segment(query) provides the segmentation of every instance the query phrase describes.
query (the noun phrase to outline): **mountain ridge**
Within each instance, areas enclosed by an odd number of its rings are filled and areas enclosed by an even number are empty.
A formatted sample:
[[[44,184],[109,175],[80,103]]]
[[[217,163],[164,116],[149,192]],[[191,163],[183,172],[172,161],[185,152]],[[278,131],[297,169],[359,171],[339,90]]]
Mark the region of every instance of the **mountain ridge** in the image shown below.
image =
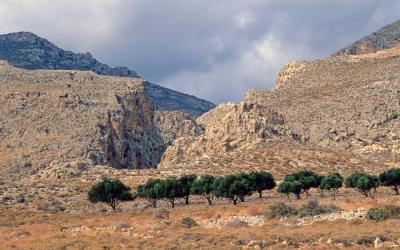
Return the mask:
[[[0,35],[0,60],[8,61],[12,65],[19,68],[35,70],[38,69],[61,70],[73,70],[92,71],[100,75],[118,76],[125,77],[138,78],[139,76],[136,72],[125,67],[117,67],[113,68],[96,60],[90,53],[75,53],[70,51],[66,51],[58,47],[46,39],[42,38],[31,32],[15,32],[2,35]],[[187,113],[192,117],[197,117],[216,106],[213,103],[196,97],[163,87],[153,83],[148,83],[146,90],[157,110],[162,111],[179,111]]]

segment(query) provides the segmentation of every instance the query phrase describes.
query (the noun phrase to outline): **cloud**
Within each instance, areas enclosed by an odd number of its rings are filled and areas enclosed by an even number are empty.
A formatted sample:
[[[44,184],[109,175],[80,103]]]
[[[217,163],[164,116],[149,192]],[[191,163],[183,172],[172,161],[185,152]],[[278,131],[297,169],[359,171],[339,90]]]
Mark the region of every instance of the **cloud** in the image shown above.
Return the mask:
[[[48,39],[63,48],[83,52],[89,51],[98,59],[113,66],[127,66],[133,69],[148,80],[216,102],[240,101],[246,91],[251,88],[270,88],[274,83],[277,72],[288,60],[317,58],[329,55],[366,34],[399,18],[400,8],[400,1],[396,0],[304,0],[300,1],[288,0],[273,1],[269,0],[233,0],[229,1],[217,0],[145,0],[57,0],[0,0],[0,34],[22,30],[34,32]]]

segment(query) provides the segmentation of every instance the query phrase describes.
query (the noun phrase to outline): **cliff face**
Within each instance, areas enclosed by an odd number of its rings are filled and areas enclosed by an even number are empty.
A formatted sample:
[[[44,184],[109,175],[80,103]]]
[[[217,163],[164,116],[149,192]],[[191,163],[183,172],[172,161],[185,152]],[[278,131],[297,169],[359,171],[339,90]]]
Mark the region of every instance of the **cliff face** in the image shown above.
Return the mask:
[[[5,60],[16,67],[26,69],[74,70],[87,71],[92,71],[100,75],[116,76],[138,78],[136,72],[125,67],[120,67],[112,68],[105,64],[99,62],[88,53],[74,53],[70,51],[66,51],[59,48],[47,40],[29,32],[18,32],[2,35],[0,35],[0,60]],[[148,83],[145,89],[157,110],[164,111],[175,111],[186,112],[192,117],[197,117],[216,106],[213,103],[154,84]]]
[[[0,62],[0,164],[2,173],[16,173],[14,177],[32,173],[41,168],[48,166],[51,161],[68,162],[74,159],[95,164],[106,164],[118,168],[147,168],[156,166],[165,147],[164,142],[154,122],[154,108],[145,91],[145,81],[139,78],[128,78],[99,76],[90,72],[68,71],[33,71],[17,69],[4,62]],[[2,178],[9,175],[2,174]]]

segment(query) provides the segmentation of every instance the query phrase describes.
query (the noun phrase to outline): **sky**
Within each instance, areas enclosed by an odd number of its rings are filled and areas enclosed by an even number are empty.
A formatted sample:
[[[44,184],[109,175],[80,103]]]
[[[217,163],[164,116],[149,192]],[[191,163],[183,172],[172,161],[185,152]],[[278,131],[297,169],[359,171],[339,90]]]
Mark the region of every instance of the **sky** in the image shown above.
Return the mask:
[[[328,56],[349,44],[387,24],[400,19],[400,0],[394,0],[148,0],[0,0],[0,34],[21,31],[29,31],[47,39],[62,48],[76,52],[90,52],[96,59],[111,66],[127,66],[149,81],[218,103],[230,101],[239,102],[247,90],[254,88],[273,88],[276,76],[282,66],[290,60],[309,60]]]

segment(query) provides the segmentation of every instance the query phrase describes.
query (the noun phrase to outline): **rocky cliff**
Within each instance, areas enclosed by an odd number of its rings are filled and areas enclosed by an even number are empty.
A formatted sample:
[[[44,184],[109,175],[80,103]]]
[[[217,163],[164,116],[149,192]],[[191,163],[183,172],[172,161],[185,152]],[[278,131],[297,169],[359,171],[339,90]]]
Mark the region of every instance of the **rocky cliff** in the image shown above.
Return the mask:
[[[120,67],[112,68],[105,64],[99,62],[88,53],[74,53],[70,51],[65,51],[59,48],[47,40],[29,32],[18,32],[2,35],[0,35],[0,60],[4,60],[17,67],[27,69],[73,70],[92,71],[100,75],[128,77],[135,78],[139,76],[134,71],[124,67]],[[154,104],[157,110],[164,111],[179,111],[188,113],[191,117],[197,117],[216,106],[213,103],[185,94],[154,84],[147,84],[146,89],[151,100]]]
[[[49,71],[37,70],[33,71],[18,69],[1,60],[0,67],[0,166],[1,176],[6,178],[10,174],[15,177],[35,173],[38,169],[46,167],[53,161],[66,162],[78,160],[92,164],[99,164],[110,165],[116,168],[147,168],[156,166],[165,147],[163,139],[154,121],[154,108],[145,90],[145,80],[138,78],[129,78],[101,76],[91,72],[71,71]]]

